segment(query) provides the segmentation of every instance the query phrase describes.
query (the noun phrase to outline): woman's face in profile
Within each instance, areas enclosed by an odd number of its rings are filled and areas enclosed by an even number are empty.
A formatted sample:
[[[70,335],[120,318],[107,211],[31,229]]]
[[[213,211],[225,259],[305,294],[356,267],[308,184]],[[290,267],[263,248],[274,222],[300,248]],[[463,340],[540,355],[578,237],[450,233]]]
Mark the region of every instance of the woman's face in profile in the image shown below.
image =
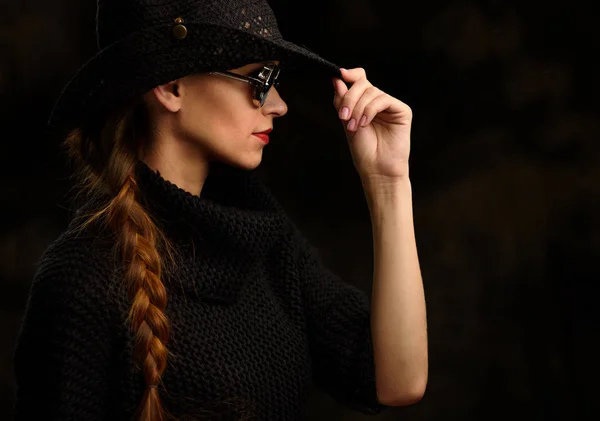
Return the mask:
[[[180,150],[198,154],[199,158],[207,161],[218,160],[239,167],[250,169],[257,167],[262,159],[262,151],[266,143],[254,134],[273,128],[274,119],[285,115],[288,109],[275,87],[271,87],[263,107],[259,107],[252,97],[253,87],[248,83],[219,75],[203,73],[187,76],[154,89],[151,107],[152,119],[158,137],[167,136],[169,143],[184,144]],[[237,74],[256,77],[263,68],[264,63],[253,63],[229,71]],[[152,139],[160,143],[162,139]]]

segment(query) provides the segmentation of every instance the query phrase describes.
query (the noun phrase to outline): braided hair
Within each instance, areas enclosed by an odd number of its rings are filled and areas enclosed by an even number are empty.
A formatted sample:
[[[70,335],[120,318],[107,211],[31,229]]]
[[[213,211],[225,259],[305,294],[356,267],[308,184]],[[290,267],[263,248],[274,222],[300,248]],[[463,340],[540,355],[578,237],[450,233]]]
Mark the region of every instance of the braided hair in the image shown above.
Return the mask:
[[[168,347],[170,328],[166,314],[167,294],[162,278],[167,261],[174,262],[173,248],[139,201],[139,189],[134,175],[140,149],[143,130],[148,130],[148,110],[143,101],[139,100],[115,112],[100,124],[86,130],[79,128],[72,130],[66,137],[62,145],[70,159],[76,167],[75,175],[77,182],[78,196],[110,198],[83,215],[77,230],[82,230],[94,222],[110,229],[115,239],[115,251],[122,262],[124,282],[131,305],[126,322],[134,336],[134,360],[137,367],[141,370],[146,387],[134,419],[141,421],[162,421],[171,417],[163,407],[158,386],[165,371],[169,354]]]

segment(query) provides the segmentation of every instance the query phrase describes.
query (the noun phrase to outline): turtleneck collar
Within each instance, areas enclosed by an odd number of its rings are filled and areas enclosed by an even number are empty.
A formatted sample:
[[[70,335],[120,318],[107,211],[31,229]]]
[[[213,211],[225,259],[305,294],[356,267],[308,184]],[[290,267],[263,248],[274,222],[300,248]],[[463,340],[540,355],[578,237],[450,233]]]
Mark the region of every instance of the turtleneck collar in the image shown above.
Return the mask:
[[[184,270],[188,272],[177,283],[209,298],[228,301],[234,300],[245,282],[264,267],[264,260],[284,231],[286,218],[283,209],[253,172],[239,169],[220,163],[213,163],[200,195],[194,195],[162,177],[159,171],[152,169],[140,159],[136,166],[136,173],[142,204],[154,217],[159,226],[189,260]]]

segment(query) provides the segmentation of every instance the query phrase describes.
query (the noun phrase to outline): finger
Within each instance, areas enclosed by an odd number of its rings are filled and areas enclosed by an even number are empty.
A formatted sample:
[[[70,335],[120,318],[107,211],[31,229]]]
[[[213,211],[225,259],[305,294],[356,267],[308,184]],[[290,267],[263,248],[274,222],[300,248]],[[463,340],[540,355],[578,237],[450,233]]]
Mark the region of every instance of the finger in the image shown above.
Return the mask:
[[[354,83],[362,79],[367,79],[366,72],[364,68],[360,67],[359,68],[347,69],[341,68],[341,74],[344,81],[350,83]]]
[[[365,110],[368,105],[376,98],[385,93],[373,86],[372,86],[365,90],[363,94],[355,105],[351,115],[351,117],[347,126],[347,130],[354,131],[358,130],[358,128],[366,126],[366,119],[368,118],[365,114]]]
[[[332,78],[334,85],[334,89],[335,93],[334,98],[334,105],[339,111],[340,105],[340,98],[343,98],[347,91],[349,90],[345,82],[353,84],[362,79],[366,79],[366,71],[362,68],[349,69],[341,68],[341,72],[343,79],[337,78]]]
[[[343,120],[349,120],[353,112],[355,106],[358,101],[365,91],[372,86],[367,79],[360,79],[359,81],[355,82],[352,86],[346,93],[343,97],[341,102],[338,107],[339,117]],[[344,115],[345,107],[348,109],[346,115]]]
[[[363,126],[370,124],[375,117],[380,113],[390,108],[394,105],[394,101],[398,101],[392,97],[382,92],[382,93],[365,106],[363,113],[366,117],[365,122]]]
[[[334,78],[333,80],[334,90],[334,105],[337,111],[338,108],[339,110],[339,104],[340,106],[342,100],[348,89],[346,85],[342,80],[338,78]]]

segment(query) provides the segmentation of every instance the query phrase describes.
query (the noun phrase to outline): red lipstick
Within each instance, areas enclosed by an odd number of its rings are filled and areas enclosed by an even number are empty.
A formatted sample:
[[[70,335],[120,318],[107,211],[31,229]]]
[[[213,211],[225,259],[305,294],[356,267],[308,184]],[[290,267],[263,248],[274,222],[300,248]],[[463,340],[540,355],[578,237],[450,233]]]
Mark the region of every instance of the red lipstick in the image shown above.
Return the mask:
[[[269,138],[268,134],[272,132],[272,129],[269,129],[262,132],[256,133],[254,133],[254,136],[258,137],[260,139],[265,143],[268,144],[269,142]]]

